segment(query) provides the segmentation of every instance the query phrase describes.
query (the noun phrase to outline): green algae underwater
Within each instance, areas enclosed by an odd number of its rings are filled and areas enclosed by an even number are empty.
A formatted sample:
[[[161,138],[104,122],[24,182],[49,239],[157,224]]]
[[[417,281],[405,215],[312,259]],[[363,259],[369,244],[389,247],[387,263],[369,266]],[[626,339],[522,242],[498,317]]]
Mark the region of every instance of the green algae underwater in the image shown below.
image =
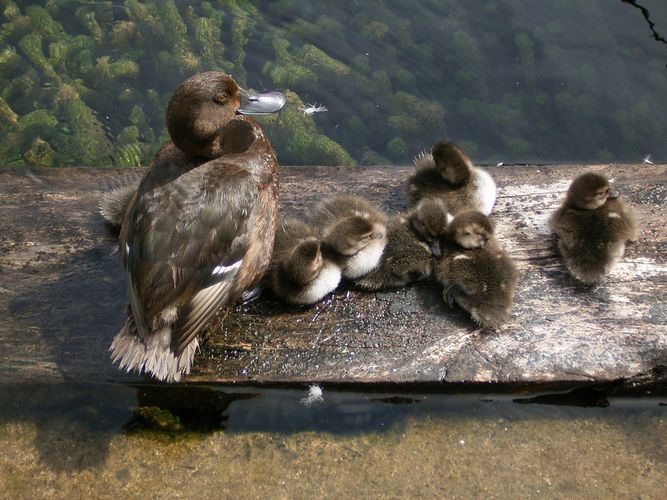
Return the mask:
[[[259,118],[282,164],[307,165],[402,164],[444,136],[459,142],[475,159],[489,161],[639,161],[650,153],[656,160],[667,157],[667,77],[664,44],[650,38],[649,28],[639,11],[622,2],[561,0],[463,2],[459,0],[309,2],[296,0],[187,2],[179,0],[55,1],[35,2],[0,0],[0,165],[43,165],[133,166],[147,164],[167,136],[163,112],[173,89],[191,74],[208,69],[229,72],[244,87],[285,90],[290,103],[280,115]],[[667,5],[649,1],[656,29],[667,29]],[[306,113],[317,106],[327,108],[327,112]]]

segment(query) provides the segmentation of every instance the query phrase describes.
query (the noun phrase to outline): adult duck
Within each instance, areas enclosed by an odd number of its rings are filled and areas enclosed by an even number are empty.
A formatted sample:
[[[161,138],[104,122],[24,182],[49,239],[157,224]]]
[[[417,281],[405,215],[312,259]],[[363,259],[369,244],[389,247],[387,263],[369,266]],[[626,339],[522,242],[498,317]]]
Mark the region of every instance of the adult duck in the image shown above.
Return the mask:
[[[242,90],[230,76],[219,72],[205,72],[193,76],[179,86],[169,102],[166,115],[168,131],[172,140],[161,147],[131,200],[124,217],[120,234],[121,250],[128,281],[129,315],[125,325],[115,337],[110,348],[112,359],[127,371],[145,372],[162,381],[177,381],[190,371],[195,352],[205,337],[205,327],[215,315],[233,305],[243,292],[253,287],[260,281],[270,262],[276,224],[278,185],[276,155],[257,123],[241,114],[264,114],[278,111],[286,102],[281,93],[250,94]]]

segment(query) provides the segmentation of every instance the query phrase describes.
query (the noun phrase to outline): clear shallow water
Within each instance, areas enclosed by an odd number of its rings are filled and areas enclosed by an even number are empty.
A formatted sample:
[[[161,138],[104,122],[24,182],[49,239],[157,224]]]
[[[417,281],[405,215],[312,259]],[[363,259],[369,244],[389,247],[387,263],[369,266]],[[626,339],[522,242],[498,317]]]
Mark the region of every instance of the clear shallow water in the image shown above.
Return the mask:
[[[289,94],[290,105],[278,116],[261,120],[283,164],[373,164],[406,163],[423,148],[445,137],[462,144],[477,162],[542,162],[641,161],[648,154],[656,163],[667,159],[667,43],[655,39],[640,9],[620,0],[538,0],[329,2],[294,0],[222,3],[161,0],[34,2],[20,0],[3,2],[0,25],[0,164],[81,165],[136,165],[149,163],[158,145],[165,139],[164,108],[175,86],[187,77],[203,69],[229,71],[241,84],[258,89],[281,89]],[[660,0],[642,0],[658,34],[667,34],[667,3]],[[327,107],[328,111],[305,116],[302,110],[308,103]]]
[[[3,387],[0,393],[0,490],[9,497],[70,496],[197,496],[274,497],[407,496],[576,497],[599,498],[622,497],[661,498],[667,473],[667,439],[664,398],[608,399],[608,408],[515,403],[530,396],[503,394],[364,393],[324,389],[324,401],[305,406],[306,389],[267,389],[239,387],[189,389],[187,399],[181,389],[157,390],[153,387],[56,385],[48,386]],[[136,422],[135,407],[156,404],[178,406],[180,430],[153,431]],[[198,409],[188,414],[188,405]]]

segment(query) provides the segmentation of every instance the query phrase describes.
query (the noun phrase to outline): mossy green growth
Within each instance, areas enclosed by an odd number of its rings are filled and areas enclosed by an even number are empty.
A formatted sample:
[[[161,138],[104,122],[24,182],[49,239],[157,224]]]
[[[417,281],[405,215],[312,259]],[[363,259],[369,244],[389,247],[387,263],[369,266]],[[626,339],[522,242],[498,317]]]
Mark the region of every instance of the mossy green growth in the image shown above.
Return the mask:
[[[218,70],[230,73],[243,86],[292,91],[299,101],[326,105],[329,113],[304,116],[302,110],[261,119],[282,163],[307,163],[407,161],[414,153],[444,137],[477,147],[481,158],[517,159],[537,152],[549,159],[597,158],[640,159],[651,151],[654,158],[665,156],[667,86],[663,62],[651,49],[651,42],[623,43],[613,38],[614,12],[594,3],[583,7],[575,0],[560,0],[549,17],[532,4],[522,7],[522,16],[508,16],[498,25],[497,18],[515,9],[511,0],[495,0],[481,3],[448,0],[411,3],[408,17],[401,2],[308,3],[301,0],[244,0],[185,2],[180,0],[66,1],[0,0],[0,158],[0,165],[17,165],[32,161],[55,164],[147,164],[166,135],[163,112],[177,84],[198,71]],[[576,26],[595,56],[583,57],[562,40],[566,29],[577,42]],[[37,119],[39,109],[58,120],[52,128]],[[138,128],[137,140],[120,142],[132,127]],[[65,86],[75,91],[77,99],[64,99],[60,93]]]
[[[140,427],[152,430],[178,432],[184,429],[178,416],[173,414],[168,410],[153,406],[144,406],[133,409],[133,415],[136,423]]]
[[[20,16],[20,10],[16,3],[12,1],[5,1],[1,3],[4,7],[3,14],[8,20],[14,20]]]
[[[17,70],[19,69],[21,58],[12,47],[6,47],[0,51],[0,73],[6,78],[10,78],[15,75]]]
[[[23,116],[19,119],[18,124],[21,129],[26,129],[30,127],[37,127],[47,129],[55,128],[58,124],[58,120],[52,113],[52,111],[42,109],[40,110],[36,110]]]
[[[102,28],[98,22],[96,18],[95,12],[91,12],[84,8],[81,8],[77,13],[78,18],[82,24],[86,29],[91,37],[98,43],[103,43],[104,39],[104,33]]]
[[[45,141],[40,137],[36,137],[24,155],[26,163],[39,166],[49,166],[47,167],[55,166],[56,154],[49,143]]]
[[[61,81],[62,80],[46,57],[43,51],[42,42],[42,37],[37,33],[32,33],[21,38],[18,44],[20,48],[29,60],[48,77],[57,81]]]
[[[140,166],[148,150],[148,146],[140,140],[140,135],[139,128],[135,126],[131,126],[123,129],[117,138],[118,147],[115,153],[116,163],[120,166]]]
[[[48,39],[55,40],[69,38],[63,27],[62,24],[54,20],[46,9],[40,6],[34,5],[28,5],[25,10],[32,26],[36,29],[39,34]]]
[[[403,162],[408,160],[410,154],[410,150],[407,144],[403,139],[399,137],[395,137],[387,143],[386,152],[388,156],[392,161],[397,162]]]
[[[6,100],[0,97],[0,124],[5,131],[13,129],[18,128],[18,116],[6,101]]]
[[[101,166],[110,164],[114,158],[112,145],[104,132],[104,128],[97,118],[93,110],[87,106],[73,86],[64,83],[60,88],[56,97],[58,108],[65,118],[69,126],[64,130],[65,136],[63,142],[66,147],[64,151],[71,151],[81,159],[84,165]]]

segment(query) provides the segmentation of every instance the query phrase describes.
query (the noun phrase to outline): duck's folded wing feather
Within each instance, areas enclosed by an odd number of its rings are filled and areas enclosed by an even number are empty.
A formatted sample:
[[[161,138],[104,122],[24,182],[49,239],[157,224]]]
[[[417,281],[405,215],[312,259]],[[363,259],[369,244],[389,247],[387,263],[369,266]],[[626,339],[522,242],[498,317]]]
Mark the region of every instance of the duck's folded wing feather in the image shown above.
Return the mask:
[[[158,186],[145,192],[137,204],[132,215],[133,230],[128,234],[127,245],[122,249],[127,255],[127,268],[130,285],[130,304],[137,323],[144,323],[149,331],[170,315],[175,313],[172,329],[172,347],[176,353],[181,352],[201,330],[219,309],[235,298],[235,278],[246,251],[250,225],[249,219],[257,197],[257,188],[248,172],[234,165],[227,165],[223,173],[212,174],[210,169],[203,172],[191,171],[165,186]]]

